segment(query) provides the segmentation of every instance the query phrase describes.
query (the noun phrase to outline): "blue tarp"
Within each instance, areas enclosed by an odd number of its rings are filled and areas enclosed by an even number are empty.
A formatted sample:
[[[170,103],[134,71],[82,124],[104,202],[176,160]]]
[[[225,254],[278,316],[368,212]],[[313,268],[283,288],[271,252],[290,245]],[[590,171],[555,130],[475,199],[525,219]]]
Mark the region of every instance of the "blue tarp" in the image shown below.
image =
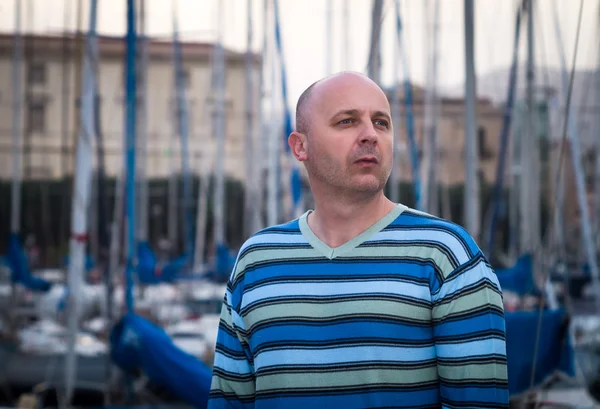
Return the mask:
[[[218,275],[229,277],[235,264],[236,258],[231,252],[228,246],[224,244],[217,245],[217,254],[216,270]]]
[[[495,271],[501,287],[503,291],[510,291],[522,295],[529,294],[540,295],[540,294],[533,280],[533,260],[531,254],[525,254],[519,258],[513,267],[502,269],[496,269]]]
[[[539,310],[525,311],[505,312],[509,389],[511,395],[518,395],[528,390],[531,386],[531,376],[540,315]],[[574,350],[569,336],[567,323],[568,315],[564,309],[542,311],[541,335],[539,341],[533,387],[539,386],[543,381],[558,371],[570,376],[574,376]],[[522,295],[542,295],[536,286],[533,277],[533,259],[531,254],[524,254],[518,260],[513,267],[502,269],[495,269],[502,291],[509,291]]]
[[[217,245],[216,254],[216,259],[215,263],[214,268],[207,272],[207,276],[212,279],[219,282],[224,282],[228,280],[230,276],[235,265],[236,260],[236,256],[232,253],[229,247],[226,244],[222,243]]]
[[[9,237],[7,252],[4,258],[4,261],[11,271],[11,280],[16,283],[19,283],[31,290],[36,291],[47,292],[51,287],[51,283],[41,278],[33,276],[29,268],[29,264],[18,234],[12,232]]]
[[[139,281],[143,284],[155,284],[176,281],[181,272],[188,263],[188,257],[184,256],[175,259],[164,265],[159,264],[148,242],[144,241],[138,242],[137,252],[138,264],[136,269]]]
[[[531,375],[535,353],[536,335],[538,327],[539,311],[534,311],[505,312],[506,329],[509,391],[511,395],[518,395],[528,390],[531,385]],[[574,351],[568,333],[567,314],[564,309],[543,311],[541,333],[537,355],[535,376],[533,387],[537,386],[547,378],[557,371],[562,372],[570,376],[575,376],[574,359]]]
[[[152,382],[165,388],[180,399],[198,408],[206,408],[211,384],[212,370],[200,360],[176,347],[165,331],[147,320],[134,314],[128,314],[121,319],[111,332],[110,337],[111,347],[111,356],[115,363],[125,372],[134,375],[139,371],[143,371]]]

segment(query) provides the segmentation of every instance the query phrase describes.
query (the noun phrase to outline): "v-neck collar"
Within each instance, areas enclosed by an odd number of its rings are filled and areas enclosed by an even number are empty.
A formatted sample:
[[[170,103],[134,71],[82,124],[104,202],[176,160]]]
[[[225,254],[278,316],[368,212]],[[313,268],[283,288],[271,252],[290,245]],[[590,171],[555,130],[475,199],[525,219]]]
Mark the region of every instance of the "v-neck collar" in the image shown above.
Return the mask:
[[[407,207],[401,204],[397,204],[390,212],[366,230],[356,236],[348,241],[337,247],[333,248],[329,246],[318,238],[309,226],[307,220],[309,214],[313,212],[311,209],[306,212],[299,218],[299,226],[302,234],[315,250],[321,253],[330,260],[337,257],[357,247],[372,236],[380,231],[397,218]]]

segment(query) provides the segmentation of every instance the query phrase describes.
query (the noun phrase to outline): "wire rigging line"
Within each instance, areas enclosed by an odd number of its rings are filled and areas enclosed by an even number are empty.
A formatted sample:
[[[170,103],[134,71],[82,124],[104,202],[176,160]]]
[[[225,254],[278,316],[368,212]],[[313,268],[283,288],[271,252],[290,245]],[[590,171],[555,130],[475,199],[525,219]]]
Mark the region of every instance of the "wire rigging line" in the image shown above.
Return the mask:
[[[558,168],[555,180],[553,199],[551,203],[551,210],[549,214],[553,214],[555,209],[557,197],[557,188],[564,163],[565,149],[567,138],[567,130],[569,111],[571,106],[572,92],[575,73],[577,53],[578,51],[582,17],[583,6],[584,0],[580,0],[576,33],[575,43],[573,52],[572,63],[569,79],[566,101],[559,158]],[[542,316],[545,304],[545,297],[541,297],[538,312],[538,320],[536,334],[536,339],[530,381],[530,389],[533,389],[533,385],[535,380],[535,376],[540,338],[541,338]],[[548,269],[543,269],[542,274],[543,278],[542,283],[546,283],[548,276]],[[549,226],[549,231],[553,233],[553,226]],[[531,7],[527,12],[532,12]],[[545,242],[542,239],[541,243]]]

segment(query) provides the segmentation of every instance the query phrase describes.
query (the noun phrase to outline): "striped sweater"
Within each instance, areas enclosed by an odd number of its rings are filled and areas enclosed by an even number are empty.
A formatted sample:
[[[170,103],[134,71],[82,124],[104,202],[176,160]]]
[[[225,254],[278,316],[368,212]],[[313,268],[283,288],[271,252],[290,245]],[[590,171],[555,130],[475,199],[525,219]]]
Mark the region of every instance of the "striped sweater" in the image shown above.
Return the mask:
[[[307,213],[292,222],[262,230],[247,240],[241,249],[226,291],[219,328],[208,408],[344,408],[490,408],[509,407],[505,344],[505,328],[501,290],[496,276],[472,238],[460,226],[399,205],[366,231],[337,248],[330,248],[313,233],[307,223]]]

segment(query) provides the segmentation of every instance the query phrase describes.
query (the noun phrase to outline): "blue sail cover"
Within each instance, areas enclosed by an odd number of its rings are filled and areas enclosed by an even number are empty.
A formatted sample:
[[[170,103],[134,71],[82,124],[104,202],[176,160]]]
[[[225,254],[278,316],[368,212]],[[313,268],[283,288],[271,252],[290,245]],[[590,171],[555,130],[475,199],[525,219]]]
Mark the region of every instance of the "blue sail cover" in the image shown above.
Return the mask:
[[[297,166],[293,166],[291,173],[291,181],[292,199],[294,206],[298,206],[301,200],[302,196],[302,182],[299,170]]]
[[[236,259],[236,255],[232,253],[228,245],[221,243],[216,246],[215,261],[204,274],[197,276],[190,275],[190,276],[183,278],[188,280],[197,278],[200,279],[208,278],[217,282],[226,282],[229,278],[235,265]]]
[[[187,264],[189,257],[183,256],[175,259],[164,265],[160,265],[157,261],[154,253],[147,241],[139,241],[137,248],[137,255],[138,263],[136,269],[139,281],[144,284],[155,284],[176,281],[181,272]]]
[[[29,268],[27,257],[22,247],[18,234],[12,232],[9,237],[7,252],[4,258],[5,262],[11,271],[11,280],[16,283],[20,283],[25,287],[33,291],[47,292],[53,284],[41,278],[33,276]]]
[[[511,396],[520,394],[528,390],[531,386],[531,375],[533,364],[539,316],[539,311],[505,312],[507,348],[509,392]],[[558,371],[570,376],[575,376],[574,357],[574,350],[568,333],[567,316],[565,309],[547,310],[542,312],[541,334],[537,354],[536,367],[533,387],[540,385],[547,378]]]
[[[200,360],[176,347],[165,331],[147,320],[135,314],[126,314],[111,331],[110,338],[112,359],[122,370],[132,375],[136,374],[139,370],[143,371],[152,382],[165,388],[180,399],[197,408],[206,408],[212,375],[212,370]]]
[[[217,246],[216,255],[216,262],[214,274],[213,278],[221,281],[223,280],[227,280],[230,276],[235,264],[236,258],[231,252],[227,245],[222,243]]]
[[[284,120],[284,133],[283,137],[285,150],[289,154],[291,150],[287,142],[288,136],[294,131],[292,123],[292,116],[290,107],[288,103],[287,71],[283,52],[282,39],[280,27],[279,11],[278,0],[273,3],[274,9],[274,25],[275,43],[280,59],[281,85],[282,97],[285,111]],[[302,198],[302,183],[297,162],[293,161],[291,170],[290,183],[292,202],[295,208],[299,206]]]
[[[290,179],[292,202],[294,207],[298,206],[302,198],[302,182],[297,162],[293,162]],[[292,122],[290,110],[288,109],[286,104],[285,125],[285,138],[293,132]],[[289,146],[286,142],[285,146],[290,150]]]
[[[568,333],[567,314],[563,308],[555,310],[545,310],[541,312],[541,335],[538,341],[537,337],[540,315],[540,311],[525,311],[505,312],[506,332],[506,345],[508,364],[509,391],[512,396],[517,395],[526,391],[531,387],[539,386],[543,381],[558,371],[570,376],[574,376],[574,350]],[[513,267],[496,270],[496,274],[503,291],[511,291],[521,296],[528,295],[541,295],[533,279],[533,259],[531,254],[525,254],[519,258]],[[538,346],[534,381],[532,386],[531,379],[536,342],[539,342]]]
[[[519,258],[513,267],[502,269],[496,269],[495,271],[501,287],[503,291],[510,291],[522,296],[527,294],[540,295],[539,290],[537,289],[533,279],[533,259],[531,254],[525,254]]]

